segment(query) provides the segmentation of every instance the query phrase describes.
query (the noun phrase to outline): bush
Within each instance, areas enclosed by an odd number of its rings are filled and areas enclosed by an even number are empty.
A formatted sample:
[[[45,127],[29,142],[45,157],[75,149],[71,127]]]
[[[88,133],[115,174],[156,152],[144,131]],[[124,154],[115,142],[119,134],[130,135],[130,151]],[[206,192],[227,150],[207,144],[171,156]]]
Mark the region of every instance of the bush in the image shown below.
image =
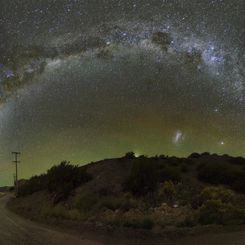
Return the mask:
[[[124,157],[124,158],[129,159],[134,159],[135,157],[135,153],[133,152],[127,152]]]
[[[231,225],[236,225],[245,224],[245,210],[234,206],[231,204],[226,204],[219,200],[209,200],[200,208],[199,213],[199,223],[203,225],[214,224]]]
[[[45,216],[56,218],[63,219],[68,219],[68,212],[65,207],[64,207],[61,205],[57,205],[53,207],[44,207],[42,211]]]
[[[241,157],[233,157],[235,158],[230,157],[229,160],[229,162],[233,163],[231,164],[241,165],[245,166],[245,159]]]
[[[176,190],[175,186],[172,181],[168,181],[164,182],[162,189],[161,187],[160,196],[165,200],[172,202],[174,198],[176,195]]]
[[[198,178],[202,181],[207,182],[213,184],[231,184],[235,176],[234,171],[235,173],[235,169],[230,165],[222,163],[203,163],[205,164],[201,164],[198,168]]]
[[[199,180],[209,183],[218,185],[222,184],[227,185],[234,189],[235,190],[240,192],[245,193],[245,171],[240,169],[236,166],[231,165],[233,164],[221,163],[206,163],[201,165],[200,165],[198,169],[198,176]]]
[[[181,167],[181,172],[183,173],[187,173],[189,170],[188,166],[185,162]]]
[[[92,192],[93,191],[82,191],[78,196],[76,200],[75,201],[75,207],[83,212],[88,212],[98,210],[109,209],[114,211],[119,209],[125,211],[127,211],[137,206],[137,202],[129,197],[121,196],[101,196],[100,194]]]
[[[187,217],[182,221],[178,223],[177,224],[176,226],[181,228],[184,227],[190,227],[188,228],[194,227],[197,223],[197,222],[194,215],[189,217]]]
[[[151,160],[144,157],[141,157],[134,160],[130,175],[126,180],[124,184],[124,190],[127,191],[131,192],[132,194],[140,196],[155,192],[157,189],[159,179],[155,163]]]
[[[58,202],[68,197],[72,190],[82,184],[90,180],[91,176],[87,174],[86,169],[87,168],[80,168],[77,166],[71,165],[67,162],[65,161],[60,164],[61,165],[53,166],[47,173],[47,187],[48,191],[56,195],[55,196],[54,202]]]
[[[201,225],[214,224],[221,224],[222,222],[223,210],[223,203],[219,200],[209,200],[205,205],[200,208],[199,213],[199,223],[203,224]]]
[[[164,166],[163,168],[159,170],[159,178],[160,182],[171,181],[175,182],[175,183],[180,181],[181,179],[181,169],[177,168],[179,167],[168,166]]]
[[[97,204],[99,200],[99,196],[92,192],[88,191],[82,191],[78,196],[76,200],[75,201],[75,207],[80,210],[84,212],[88,212],[94,209],[94,208]]]
[[[245,217],[244,200],[242,195],[239,195],[234,192],[233,191],[223,187],[217,187],[213,186],[211,187],[207,187],[203,190],[199,196],[200,203],[199,203],[201,207],[199,208],[198,213],[199,218],[198,219],[199,223],[204,225],[211,224],[215,224],[230,225],[228,224],[239,225],[245,223]]]
[[[49,170],[48,170],[46,174],[43,174],[39,176],[34,176],[24,182],[19,186],[18,195],[23,196],[30,195],[37,191],[47,190],[53,194],[54,194],[54,201],[55,203],[68,197],[72,190],[82,184],[90,180],[91,176],[86,172],[86,168],[82,168],[69,164],[70,163],[65,161],[60,164],[56,166],[54,166]]]
[[[57,205],[48,207],[44,207],[42,210],[43,215],[45,216],[54,218],[59,219],[76,220],[81,220],[84,218],[85,218],[78,210],[74,209],[69,210],[63,206],[59,204]]]
[[[197,159],[201,157],[202,156],[198,153],[193,153],[187,157],[190,158],[196,158]]]
[[[123,222],[123,226],[125,227],[128,227],[138,229],[146,229],[151,230],[154,226],[154,221],[149,217],[144,217],[141,219],[131,219],[133,220],[128,219]]]
[[[19,186],[18,192],[18,196],[25,196],[33,194],[35,192],[36,192],[47,189],[46,188],[47,180],[47,176],[43,174],[43,175],[38,176],[34,176],[30,178],[31,179],[25,181],[24,183]]]
[[[225,188],[221,186],[215,187],[217,186],[210,186],[212,187],[208,187],[204,188],[200,195],[200,199],[204,202],[203,203],[209,200],[219,200],[224,203],[232,203],[235,199],[235,194],[232,190]]]
[[[245,171],[243,168],[243,170],[237,173],[236,176],[236,177],[230,186],[235,190],[241,193],[245,194]]]
[[[97,208],[102,209],[102,208],[106,208],[114,211],[119,209],[125,211],[127,211],[136,206],[136,204],[132,201],[131,200],[124,197],[107,196],[107,197],[100,198],[100,199],[97,205]]]

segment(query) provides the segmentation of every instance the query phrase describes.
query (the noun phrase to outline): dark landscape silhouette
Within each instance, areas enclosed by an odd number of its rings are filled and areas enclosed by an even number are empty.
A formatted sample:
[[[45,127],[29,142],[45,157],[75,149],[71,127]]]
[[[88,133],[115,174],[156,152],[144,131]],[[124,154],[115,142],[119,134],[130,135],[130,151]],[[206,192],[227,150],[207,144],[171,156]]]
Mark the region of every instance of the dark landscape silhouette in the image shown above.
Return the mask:
[[[241,157],[203,153],[194,153],[186,158],[171,157],[162,155],[151,157],[143,156],[135,157],[134,152],[129,152],[123,158],[107,159],[80,167],[65,161],[58,165],[54,166],[44,174],[20,181],[17,198],[10,201],[9,208],[17,213],[41,222],[50,223],[55,222],[59,223],[70,221],[78,227],[80,225],[113,231],[117,229],[128,230],[145,230],[149,233],[153,232],[158,235],[171,233],[180,234],[188,234],[196,230],[200,231],[200,226],[204,230],[212,224],[212,231],[217,227],[243,226],[245,222],[245,159]]]

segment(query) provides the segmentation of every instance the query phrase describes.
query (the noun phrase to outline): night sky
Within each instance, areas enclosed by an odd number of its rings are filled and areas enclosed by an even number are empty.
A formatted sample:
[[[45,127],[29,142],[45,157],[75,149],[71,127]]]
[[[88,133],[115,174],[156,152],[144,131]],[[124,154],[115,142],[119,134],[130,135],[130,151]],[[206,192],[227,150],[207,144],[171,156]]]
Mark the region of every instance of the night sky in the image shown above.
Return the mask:
[[[161,154],[185,156],[193,152],[215,152],[220,154],[245,155],[245,0],[73,0],[0,0],[0,185],[12,184],[14,168],[12,161],[11,151],[21,151],[20,177],[24,178],[46,171],[46,169],[62,160],[69,160],[74,163],[82,163],[120,156],[129,150],[139,154],[152,155]]]

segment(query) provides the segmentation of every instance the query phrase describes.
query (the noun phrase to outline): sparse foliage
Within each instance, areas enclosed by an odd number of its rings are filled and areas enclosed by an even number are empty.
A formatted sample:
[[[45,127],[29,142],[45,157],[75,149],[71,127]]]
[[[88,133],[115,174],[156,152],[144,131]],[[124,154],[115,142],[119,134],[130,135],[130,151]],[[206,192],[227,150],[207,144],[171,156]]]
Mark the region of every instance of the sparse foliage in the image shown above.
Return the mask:
[[[53,166],[47,173],[47,187],[48,191],[55,194],[55,200],[53,201],[57,202],[68,197],[72,190],[77,187],[83,183],[87,182],[91,178],[87,173],[85,168],[80,168],[77,166],[72,165],[65,161],[56,166]]]
[[[19,195],[24,196],[29,195],[42,190],[47,190],[54,195],[54,201],[55,203],[68,197],[72,190],[75,188],[91,179],[91,176],[86,172],[86,168],[81,168],[77,166],[69,164],[69,162],[64,161],[48,170],[46,174],[43,174],[39,176],[33,176],[19,187]]]
[[[132,193],[139,196],[145,195],[149,193],[152,193],[156,191],[159,180],[157,171],[156,166],[151,160],[145,157],[141,157],[134,160],[132,169],[130,175],[126,180],[124,184],[124,190]]]

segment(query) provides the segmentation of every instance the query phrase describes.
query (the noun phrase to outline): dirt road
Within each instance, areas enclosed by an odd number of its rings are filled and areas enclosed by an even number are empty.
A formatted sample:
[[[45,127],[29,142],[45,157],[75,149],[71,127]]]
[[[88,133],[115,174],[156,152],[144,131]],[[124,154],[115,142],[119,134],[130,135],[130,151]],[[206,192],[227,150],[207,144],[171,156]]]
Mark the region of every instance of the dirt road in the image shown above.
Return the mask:
[[[10,197],[8,194],[0,199],[0,245],[98,245],[103,244],[97,242],[84,239],[81,237],[77,237],[57,231],[24,219],[18,216],[6,209],[6,204]]]

